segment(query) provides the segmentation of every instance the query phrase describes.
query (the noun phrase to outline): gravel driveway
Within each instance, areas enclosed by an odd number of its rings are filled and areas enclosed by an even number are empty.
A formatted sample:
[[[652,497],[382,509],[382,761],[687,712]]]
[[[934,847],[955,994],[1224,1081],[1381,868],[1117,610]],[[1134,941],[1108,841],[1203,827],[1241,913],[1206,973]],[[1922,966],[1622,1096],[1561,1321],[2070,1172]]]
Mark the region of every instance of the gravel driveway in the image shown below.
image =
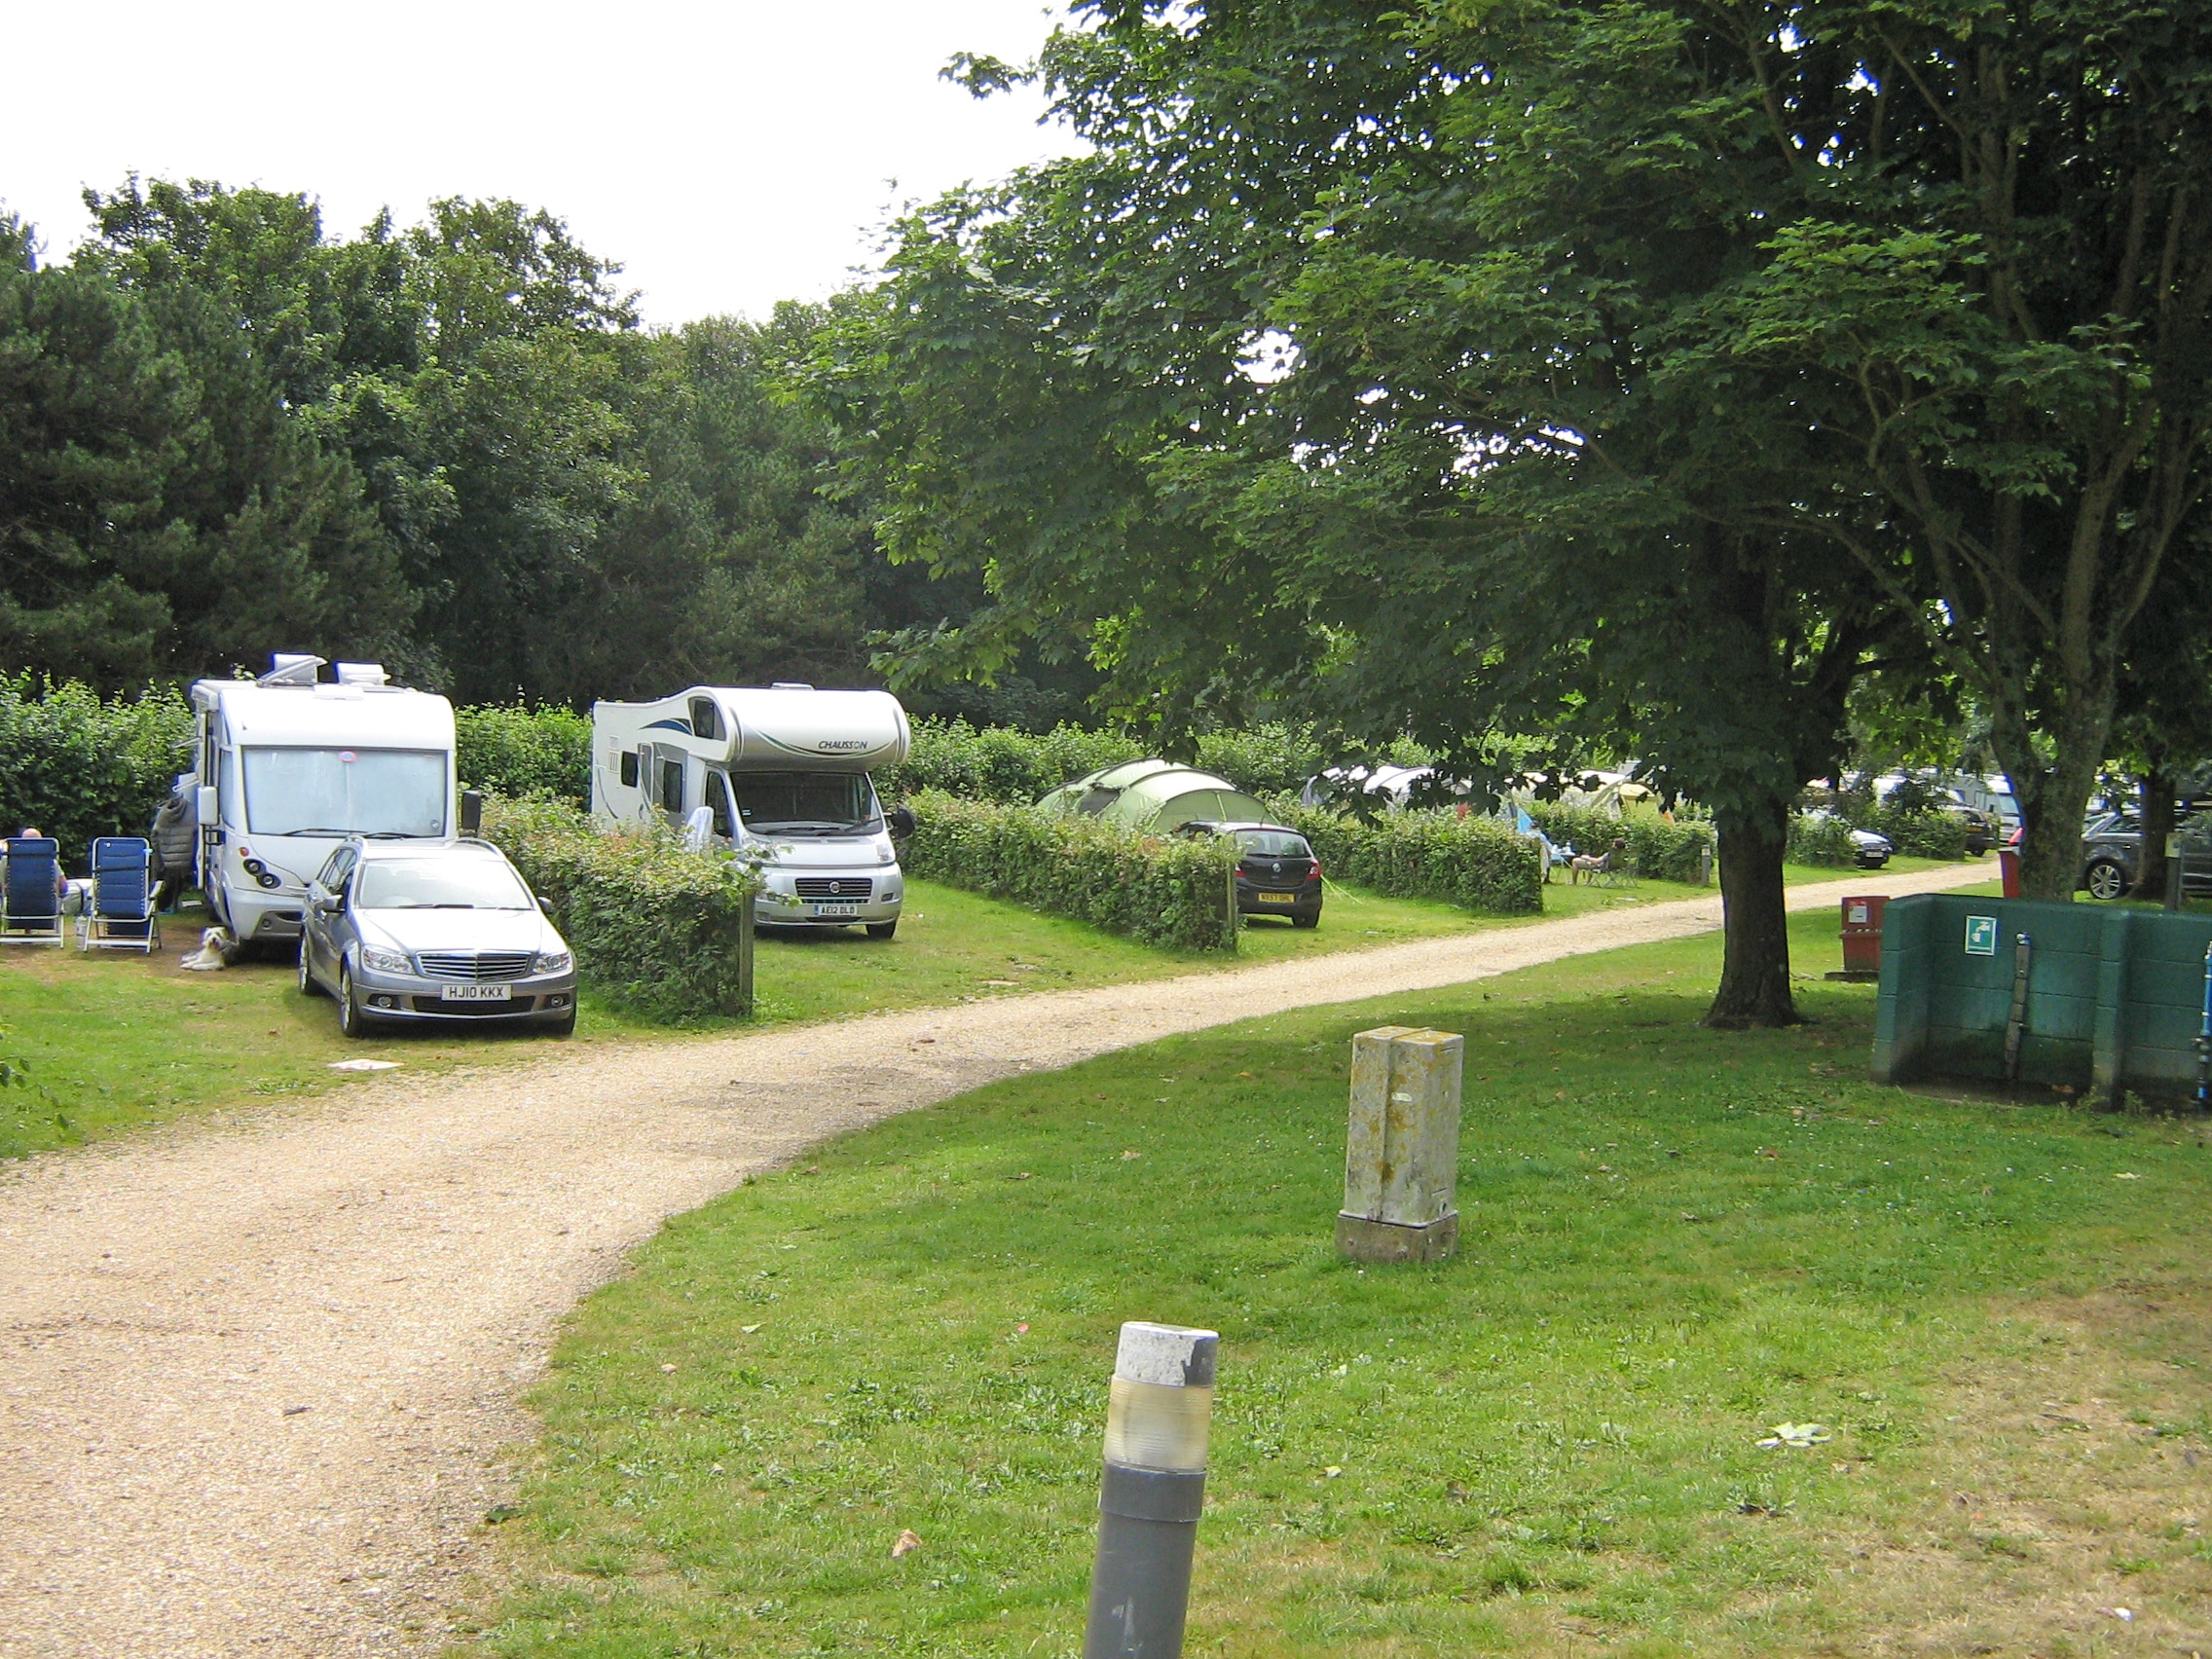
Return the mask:
[[[669,1214],[696,1206],[818,1139],[1027,1069],[1055,1067],[1122,1046],[1291,1008],[1431,989],[1570,955],[1712,930],[1720,923],[1715,897],[1254,968],[587,1055],[555,1050],[526,1066],[410,1082],[403,1071],[312,1106],[229,1125],[188,1125],[30,1161],[0,1179],[0,1655],[367,1656],[434,1647],[479,1556],[477,1524],[503,1492],[498,1454],[534,1433],[516,1395],[538,1372],[557,1320]],[[1969,867],[1793,889],[1792,908],[1830,906],[1847,891],[1917,892],[1987,878]]]

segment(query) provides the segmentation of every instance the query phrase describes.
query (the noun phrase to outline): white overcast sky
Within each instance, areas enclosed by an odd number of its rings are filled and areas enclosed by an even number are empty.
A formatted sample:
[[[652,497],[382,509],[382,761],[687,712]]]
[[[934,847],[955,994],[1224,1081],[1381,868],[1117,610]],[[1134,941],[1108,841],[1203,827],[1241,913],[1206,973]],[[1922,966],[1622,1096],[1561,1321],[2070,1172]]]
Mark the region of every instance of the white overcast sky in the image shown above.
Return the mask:
[[[1051,27],[1041,0],[731,0],[723,5],[637,0],[625,6],[420,0],[46,4],[0,0],[10,86],[0,104],[0,203],[37,226],[52,257],[63,256],[89,230],[79,191],[113,188],[127,173],[304,191],[320,201],[327,232],[351,234],[385,204],[405,224],[441,196],[507,197],[554,210],[594,254],[620,262],[648,323],[671,324],[717,313],[762,316],[779,298],[821,299],[873,256],[875,230],[893,204],[1072,149],[1065,132],[1036,125],[1042,102],[1026,93],[979,102],[937,75],[956,50],[1026,60]]]

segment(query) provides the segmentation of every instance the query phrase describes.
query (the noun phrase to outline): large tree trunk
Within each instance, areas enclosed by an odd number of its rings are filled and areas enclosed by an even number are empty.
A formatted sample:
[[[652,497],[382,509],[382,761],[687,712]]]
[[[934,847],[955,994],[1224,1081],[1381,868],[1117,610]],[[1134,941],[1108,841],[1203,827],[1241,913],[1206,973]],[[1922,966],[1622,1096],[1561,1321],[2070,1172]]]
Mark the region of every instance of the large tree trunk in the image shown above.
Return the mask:
[[[2030,740],[2024,694],[2019,709],[1994,722],[1993,743],[2012,781],[2023,818],[2020,889],[2022,898],[2071,901],[2081,873],[2081,830],[2110,734],[2116,690],[2110,669],[2099,677],[2102,682],[2069,687],[2065,713],[2052,733],[2052,757],[2043,764]]]
[[[2176,796],[2174,772],[2167,766],[2155,766],[2139,779],[2142,836],[2142,853],[2134,897],[2158,902],[2165,897],[2168,879],[2166,843],[2176,825]]]
[[[1790,988],[1788,927],[1783,871],[1788,807],[1776,804],[1763,811],[1716,813],[1720,880],[1724,918],[1724,959],[1720,983],[1703,1023],[1720,1029],[1786,1026],[1799,1022]]]

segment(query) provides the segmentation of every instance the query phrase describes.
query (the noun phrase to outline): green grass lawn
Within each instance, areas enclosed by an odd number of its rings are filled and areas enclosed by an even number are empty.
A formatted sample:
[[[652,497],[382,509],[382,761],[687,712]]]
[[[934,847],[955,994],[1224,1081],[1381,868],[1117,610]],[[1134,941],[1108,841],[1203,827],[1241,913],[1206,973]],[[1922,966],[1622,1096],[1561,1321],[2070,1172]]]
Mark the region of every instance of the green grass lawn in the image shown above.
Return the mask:
[[[1189,1651],[1228,1655],[1687,1654],[2190,1652],[2207,1623],[2212,1348],[2198,1222],[2212,1188],[2212,1161],[2199,1124],[1908,1093],[1863,1084],[1872,998],[1865,986],[1802,985],[1814,1023],[1789,1032],[1717,1035],[1695,1025],[1718,965],[1709,938],[1564,962],[1455,990],[1272,1017],[1002,1084],[843,1139],[668,1227],[572,1318],[535,1401],[546,1434],[501,1539],[515,1587],[461,1639],[466,1652],[593,1659],[676,1654],[1074,1655],[1081,1641],[1107,1378],[1119,1321],[1140,1316],[1218,1327],[1223,1360]],[[1349,1034],[1382,1021],[1437,1024],[1468,1038],[1459,1258],[1436,1267],[1355,1270],[1334,1256]],[[1835,964],[1834,918],[1797,920],[1800,973]],[[1814,1421],[1830,1437],[1807,1448],[1760,1448],[1776,1423]],[[890,1545],[908,1527],[924,1544],[897,1561]]]
[[[176,964],[195,945],[197,910],[168,920],[166,951],[152,956],[15,948],[0,957],[0,1024],[30,1066],[33,1088],[0,1093],[0,1159],[70,1144],[189,1113],[299,1098],[356,1080],[329,1070],[330,1062],[359,1055],[393,1058],[416,1070],[510,1063],[541,1052],[546,1040],[528,1034],[414,1032],[355,1045],[339,1036],[332,1003],[296,995],[290,960],[269,955],[217,974],[183,973]],[[1166,952],[1069,921],[924,881],[909,881],[906,915],[894,941],[872,941],[854,929],[817,936],[793,930],[761,934],[756,966],[759,1019],[802,1022],[865,1012],[1130,980],[1449,935],[1543,919],[1480,917],[1442,903],[1396,900],[1332,883],[1320,928],[1301,931],[1270,918],[1247,927],[1238,956]],[[1705,890],[1653,881],[1614,889],[1551,885],[1544,894],[1548,917],[1695,895]],[[586,985],[575,1042],[677,1041],[683,1033],[626,1017],[592,998]],[[1839,871],[1791,869],[1792,880],[1835,879]],[[737,1029],[739,1021],[704,1020],[686,1030]]]
[[[496,1063],[542,1052],[548,1040],[525,1032],[411,1033],[389,1040],[350,1043],[338,1032],[334,1003],[299,996],[290,959],[255,958],[215,974],[185,972],[178,963],[197,943],[197,930],[170,917],[165,925],[166,950],[153,954],[18,948],[0,958],[0,1023],[8,1032],[5,1048],[27,1061],[29,1088],[0,1091],[0,1158],[16,1157],[219,1107],[265,1107],[358,1080],[329,1069],[331,1062],[362,1056],[394,1059],[412,1070],[439,1071],[461,1063]],[[571,1041],[589,1044],[639,1039],[651,1030],[593,1007]]]

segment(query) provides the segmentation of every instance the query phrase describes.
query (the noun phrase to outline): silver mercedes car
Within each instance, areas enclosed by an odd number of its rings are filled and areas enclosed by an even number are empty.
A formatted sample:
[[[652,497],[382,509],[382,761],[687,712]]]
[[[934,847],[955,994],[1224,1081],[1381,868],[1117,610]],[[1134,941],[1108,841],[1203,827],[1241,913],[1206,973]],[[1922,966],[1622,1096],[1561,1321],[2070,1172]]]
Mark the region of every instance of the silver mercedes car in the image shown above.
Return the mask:
[[[341,1030],[356,1038],[400,1023],[526,1022],[552,1035],[570,1035],[575,1022],[576,977],[571,953],[517,870],[498,848],[484,841],[351,838],[335,849],[309,886],[299,960],[299,989],[308,996],[326,992],[337,999]]]

